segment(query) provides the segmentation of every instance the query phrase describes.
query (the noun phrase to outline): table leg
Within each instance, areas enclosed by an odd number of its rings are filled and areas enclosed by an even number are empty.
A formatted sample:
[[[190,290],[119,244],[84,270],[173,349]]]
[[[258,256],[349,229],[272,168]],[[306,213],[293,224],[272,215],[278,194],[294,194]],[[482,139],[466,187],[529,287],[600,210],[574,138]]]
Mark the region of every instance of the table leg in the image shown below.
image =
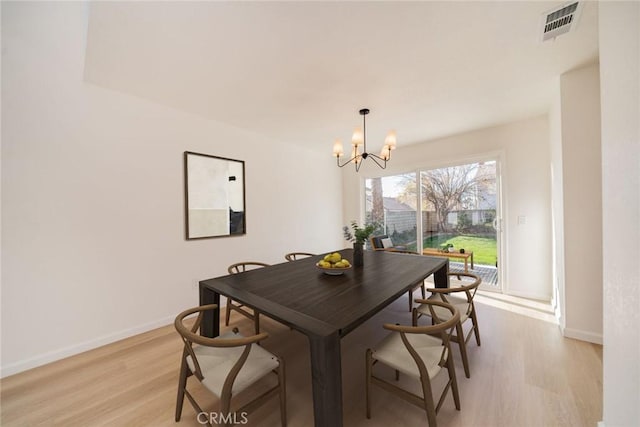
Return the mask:
[[[474,267],[474,256],[472,251],[471,256],[471,268],[473,271]]]
[[[465,273],[468,273],[468,257],[464,257],[464,269]]]
[[[200,328],[200,335],[208,337],[215,337],[219,335],[220,323],[220,294],[204,286],[200,282],[200,305],[214,304],[218,305],[218,309],[214,310],[209,310],[204,312],[202,322]]]
[[[433,273],[435,286],[437,288],[449,288],[449,279],[448,275],[449,267],[449,262],[447,258],[447,262],[440,269]]]
[[[337,332],[328,336],[309,336],[311,361],[314,419],[316,427],[339,427],[343,426],[342,413],[342,390],[340,338]]]

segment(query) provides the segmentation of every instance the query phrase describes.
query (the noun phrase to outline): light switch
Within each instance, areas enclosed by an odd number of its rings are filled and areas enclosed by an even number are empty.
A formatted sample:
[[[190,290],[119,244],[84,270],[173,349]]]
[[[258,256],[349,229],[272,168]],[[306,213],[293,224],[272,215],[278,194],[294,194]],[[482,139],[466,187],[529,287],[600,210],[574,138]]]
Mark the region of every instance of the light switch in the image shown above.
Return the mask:
[[[522,225],[526,224],[526,216],[524,215],[519,215],[517,218],[517,223],[518,225]]]

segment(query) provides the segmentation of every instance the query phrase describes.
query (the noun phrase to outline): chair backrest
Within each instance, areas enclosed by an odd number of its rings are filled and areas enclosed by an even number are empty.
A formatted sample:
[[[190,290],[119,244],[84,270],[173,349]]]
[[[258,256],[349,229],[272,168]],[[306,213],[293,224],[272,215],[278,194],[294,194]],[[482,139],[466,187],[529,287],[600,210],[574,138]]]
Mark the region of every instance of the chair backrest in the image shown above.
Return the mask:
[[[236,274],[244,272],[249,270],[266,267],[270,265],[265,263],[260,262],[256,262],[250,261],[252,262],[241,262],[233,264],[228,267],[228,274]]]
[[[288,261],[295,261],[295,260],[307,257],[315,256],[315,254],[303,252],[292,252],[285,255],[285,259]]]
[[[184,345],[183,357],[190,356],[194,366],[194,375],[201,381],[203,377],[199,362],[193,349],[193,344],[211,347],[245,347],[244,351],[239,356],[226,378],[223,389],[223,393],[230,393],[233,382],[244,364],[249,354],[252,344],[260,341],[268,337],[268,333],[262,333],[248,337],[232,338],[209,338],[197,334],[201,324],[204,312],[208,310],[215,310],[218,306],[215,304],[210,304],[189,309],[182,312],[177,316],[174,322],[175,328],[180,335]],[[185,319],[193,314],[197,314],[195,321],[190,328],[185,323]],[[234,328],[234,333],[238,332],[237,328]]]
[[[381,250],[386,248],[393,247],[393,245],[389,236],[387,235],[380,235],[378,236],[374,236],[370,237],[370,243],[373,250]],[[387,245],[384,244],[387,243]]]
[[[458,310],[450,304],[441,301],[425,300],[424,304],[429,307],[434,324],[426,326],[409,326],[389,324],[384,324],[383,328],[399,333],[403,343],[417,365],[422,378],[429,378],[426,367],[420,356],[407,338],[406,334],[424,334],[436,336],[440,336],[442,340],[442,352],[440,358],[439,365],[443,366],[447,359],[451,355],[450,346],[451,337],[456,325],[460,319],[460,314]],[[440,318],[434,308],[435,306],[450,311],[451,317],[446,320]]]
[[[473,300],[478,288],[482,282],[482,278],[477,275],[471,273],[455,272],[448,272],[449,277],[457,277],[459,280],[462,276],[467,279],[466,281],[462,280],[460,285],[447,288],[431,288],[426,290],[438,294],[444,302],[448,302],[447,295],[450,295],[460,293],[464,293],[467,300],[467,308],[465,314],[469,315],[473,309]]]

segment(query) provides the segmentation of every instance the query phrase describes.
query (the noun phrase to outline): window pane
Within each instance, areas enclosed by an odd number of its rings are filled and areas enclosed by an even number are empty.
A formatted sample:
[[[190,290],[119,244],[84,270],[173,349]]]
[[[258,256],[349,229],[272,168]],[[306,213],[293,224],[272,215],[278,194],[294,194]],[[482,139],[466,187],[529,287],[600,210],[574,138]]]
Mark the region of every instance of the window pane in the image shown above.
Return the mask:
[[[366,179],[365,183],[366,203],[365,209],[367,222],[373,222],[379,224],[379,229],[374,234],[390,236],[393,246],[415,251],[417,247],[416,243],[417,235],[417,206],[416,173],[407,174],[376,178]]]

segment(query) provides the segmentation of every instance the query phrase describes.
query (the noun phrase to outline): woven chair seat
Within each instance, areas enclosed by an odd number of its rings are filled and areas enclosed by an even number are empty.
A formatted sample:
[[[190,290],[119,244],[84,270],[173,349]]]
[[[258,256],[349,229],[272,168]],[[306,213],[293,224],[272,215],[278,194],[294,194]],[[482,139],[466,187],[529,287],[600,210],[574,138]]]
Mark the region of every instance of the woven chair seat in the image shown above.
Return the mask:
[[[453,296],[446,295],[447,303],[454,306],[460,312],[460,322],[464,323],[469,316],[470,308],[471,307],[467,299]],[[447,320],[452,317],[449,311],[438,306],[433,307],[433,308],[437,316],[442,320]],[[429,316],[431,315],[429,307],[425,304],[421,304],[416,309],[421,314]],[[440,294],[435,294],[429,297],[430,300],[443,301],[443,300]]]
[[[379,344],[372,349],[372,357],[377,360],[403,373],[415,378],[420,379],[420,374],[417,366],[411,355],[407,350],[402,341],[399,333],[392,332],[385,337]],[[425,364],[430,379],[432,379],[440,372],[441,368],[439,364],[444,354],[444,358],[446,361],[447,351],[443,346],[442,340],[428,335],[418,334],[407,334],[407,338]]]
[[[203,377],[201,383],[219,398],[222,393],[222,388],[229,373],[243,351],[243,347],[220,347],[194,346],[194,352],[199,362]],[[235,380],[232,389],[232,394],[235,395],[248,387],[278,367],[278,361],[276,357],[258,345],[253,345],[246,361]],[[228,332],[218,337],[222,339],[234,339],[244,337],[238,333]],[[188,355],[187,361],[189,367],[193,372],[195,368],[192,358]]]

